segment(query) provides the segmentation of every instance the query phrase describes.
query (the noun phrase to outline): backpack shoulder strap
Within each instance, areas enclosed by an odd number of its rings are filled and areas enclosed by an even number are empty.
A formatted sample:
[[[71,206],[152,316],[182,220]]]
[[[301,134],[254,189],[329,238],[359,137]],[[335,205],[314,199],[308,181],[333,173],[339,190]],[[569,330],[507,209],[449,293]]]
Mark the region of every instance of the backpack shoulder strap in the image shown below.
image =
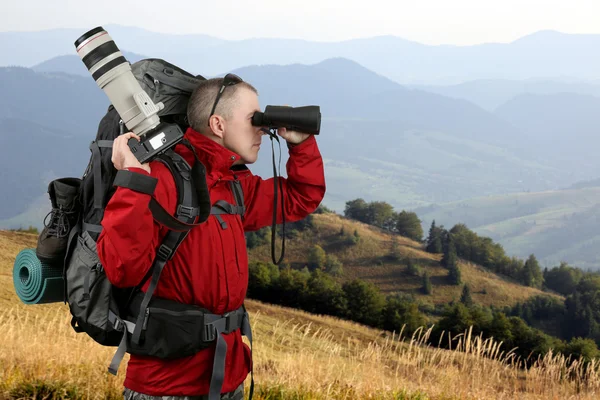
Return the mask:
[[[192,224],[198,215],[194,210],[199,210],[199,201],[197,193],[193,188],[191,177],[191,169],[189,165],[183,158],[173,151],[167,151],[156,159],[165,165],[172,173],[176,186],[178,198],[178,206],[174,217],[156,203],[168,216],[182,223],[192,227],[200,224]],[[189,229],[183,230],[169,230],[156,252],[156,256],[149,272],[138,286],[140,289],[152,273],[149,288],[144,295],[132,334],[131,340],[139,345],[147,308],[158,283],[161,274],[167,262],[171,259],[178,248],[189,233]],[[126,352],[126,340],[122,340],[113,358],[109,370],[116,371],[116,367],[120,364]]]
[[[193,189],[191,179],[191,168],[187,162],[179,155],[172,151],[168,151],[157,159],[163,162],[173,175],[175,181],[178,197],[178,204],[174,218],[193,227],[201,224],[192,224],[198,215],[198,200]],[[170,230],[157,250],[155,260],[151,269],[153,270],[150,285],[142,301],[138,317],[132,339],[135,343],[139,343],[144,318],[146,310],[164,267],[168,260],[170,260],[180,245],[189,233],[189,229],[183,231],[179,230]],[[181,221],[182,216],[185,221]]]
[[[245,212],[246,210],[244,202],[244,196],[240,181],[236,179],[236,180],[232,181],[231,184],[232,189],[236,203],[236,205],[240,207],[240,214],[242,218],[244,218]]]

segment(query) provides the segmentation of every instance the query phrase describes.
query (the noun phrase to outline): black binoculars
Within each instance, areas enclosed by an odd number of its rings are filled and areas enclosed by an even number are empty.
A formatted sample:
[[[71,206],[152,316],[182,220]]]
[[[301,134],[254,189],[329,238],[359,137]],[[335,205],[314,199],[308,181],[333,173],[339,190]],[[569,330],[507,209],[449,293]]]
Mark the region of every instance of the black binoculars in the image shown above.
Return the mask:
[[[295,107],[266,105],[264,112],[255,112],[252,118],[252,126],[262,126],[270,129],[283,128],[309,134],[319,135],[320,130],[321,119],[320,106],[309,106]]]

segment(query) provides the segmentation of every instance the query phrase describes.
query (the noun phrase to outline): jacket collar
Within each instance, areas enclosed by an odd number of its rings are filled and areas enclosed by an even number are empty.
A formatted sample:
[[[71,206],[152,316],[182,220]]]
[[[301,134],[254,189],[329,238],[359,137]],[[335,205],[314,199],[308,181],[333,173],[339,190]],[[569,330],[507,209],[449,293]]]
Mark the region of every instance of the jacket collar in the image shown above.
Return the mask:
[[[206,171],[209,176],[217,175],[220,177],[228,173],[232,167],[234,162],[240,159],[239,155],[214,141],[202,134],[197,132],[191,128],[188,128],[184,135],[184,140],[187,140],[194,148],[199,159],[205,167]],[[194,159],[194,155],[188,148],[179,143],[177,150],[186,160],[190,165],[193,165]]]

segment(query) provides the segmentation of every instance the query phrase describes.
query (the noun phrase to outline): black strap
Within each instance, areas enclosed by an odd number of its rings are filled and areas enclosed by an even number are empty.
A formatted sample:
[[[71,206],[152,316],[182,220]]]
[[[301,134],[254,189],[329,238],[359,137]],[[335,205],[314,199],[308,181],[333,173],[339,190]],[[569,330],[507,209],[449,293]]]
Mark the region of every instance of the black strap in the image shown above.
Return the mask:
[[[94,209],[102,209],[104,200],[103,195],[105,191],[104,186],[102,181],[102,177],[101,158],[100,149],[97,142],[92,142],[90,145],[90,149],[92,152],[92,164],[94,179]]]
[[[211,203],[209,189],[206,180],[206,168],[199,159],[197,154],[193,146],[188,141],[184,139],[180,143],[185,146],[194,154],[195,160],[194,164],[191,170],[191,174],[194,188],[196,193],[197,204],[199,209],[199,215],[198,222],[205,222],[208,218],[210,214],[212,205]]]
[[[240,181],[236,179],[237,180],[231,181],[231,185],[235,200],[238,207],[241,207],[241,216],[243,220],[244,216],[246,210],[244,202],[244,196]]]
[[[113,140],[97,140],[96,142],[99,148],[112,148],[114,143]]]
[[[226,214],[239,215],[243,215],[245,211],[245,206],[233,205],[223,200],[218,200],[211,209],[211,215]]]
[[[67,304],[67,280],[66,271],[69,264],[68,260],[69,260],[71,254],[73,243],[75,243],[77,236],[80,232],[81,228],[81,224],[77,223],[70,233],[67,241],[67,245],[63,262],[63,268],[62,275],[64,283],[63,288],[63,300],[64,304]],[[82,215],[77,220],[82,219]]]
[[[193,228],[202,224],[202,222],[196,223],[187,223],[180,220],[174,217],[167,211],[152,197],[149,204],[149,208],[155,220],[163,225],[172,231],[182,232],[191,230]]]
[[[113,182],[113,186],[125,187],[138,192],[150,195],[154,193],[157,184],[159,179],[153,177],[131,171],[125,170],[119,170],[117,173]]]
[[[132,340],[135,343],[139,345],[142,331],[143,323],[148,305],[157,286],[161,274],[164,267],[173,254],[181,232],[171,231],[167,233],[163,242],[156,253],[157,255],[151,268],[153,271],[150,284],[143,298],[135,325],[135,329],[133,333]]]
[[[278,141],[280,148],[280,158],[279,162],[281,162],[281,144],[277,135],[269,132],[269,135],[271,139],[272,149],[272,159],[274,182],[274,194],[273,217],[271,245],[271,250],[272,260],[275,265],[279,265],[284,258],[285,248],[285,218],[284,197],[283,186],[279,183],[281,194],[281,207],[283,223],[282,226],[282,248],[280,258],[276,262],[275,251],[276,228],[277,222],[277,205],[278,191],[277,191],[279,176],[276,169],[273,139]]]
[[[180,232],[187,231],[205,222],[210,214],[210,198],[206,181],[204,166],[196,159],[194,166],[190,168],[188,163],[178,154],[171,150],[164,153],[164,157],[157,158],[157,161],[163,162],[171,171],[173,175],[178,174],[182,177],[181,184],[183,193],[181,204],[177,209],[177,213],[189,218],[188,221],[183,221],[173,216],[167,211],[153,198],[150,199],[149,207],[154,219],[171,230]],[[196,206],[192,206],[192,199],[193,199]],[[195,220],[199,221],[196,223],[189,223]]]

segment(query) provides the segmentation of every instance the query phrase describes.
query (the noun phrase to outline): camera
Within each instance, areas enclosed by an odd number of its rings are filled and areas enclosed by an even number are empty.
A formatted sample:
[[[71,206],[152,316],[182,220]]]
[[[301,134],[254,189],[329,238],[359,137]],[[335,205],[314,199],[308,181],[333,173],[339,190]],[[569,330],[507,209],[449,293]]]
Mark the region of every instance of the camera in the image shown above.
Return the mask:
[[[164,107],[162,102],[154,103],[146,91],[144,91],[132,72],[131,66],[106,30],[101,27],[97,27],[81,35],[74,43],[77,53],[99,87],[103,90],[118,113],[126,127],[140,137],[139,143],[135,138],[129,139],[128,144],[136,158],[142,163],[148,162],[157,155],[172,147],[183,139],[184,133],[178,124],[161,122],[158,114]]]

